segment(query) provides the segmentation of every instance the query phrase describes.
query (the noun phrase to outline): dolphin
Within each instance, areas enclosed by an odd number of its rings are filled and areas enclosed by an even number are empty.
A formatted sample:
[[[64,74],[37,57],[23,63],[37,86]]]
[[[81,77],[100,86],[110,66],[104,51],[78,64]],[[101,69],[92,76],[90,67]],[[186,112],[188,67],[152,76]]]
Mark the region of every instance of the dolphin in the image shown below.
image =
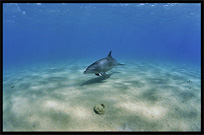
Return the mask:
[[[110,51],[107,57],[106,57],[95,62],[86,68],[86,70],[82,73],[87,74],[96,74],[94,75],[98,76],[102,75],[104,77],[108,77],[108,76],[105,72],[109,71],[110,70],[116,66],[120,65],[124,65],[126,64],[121,64],[114,59],[111,55],[112,51]]]

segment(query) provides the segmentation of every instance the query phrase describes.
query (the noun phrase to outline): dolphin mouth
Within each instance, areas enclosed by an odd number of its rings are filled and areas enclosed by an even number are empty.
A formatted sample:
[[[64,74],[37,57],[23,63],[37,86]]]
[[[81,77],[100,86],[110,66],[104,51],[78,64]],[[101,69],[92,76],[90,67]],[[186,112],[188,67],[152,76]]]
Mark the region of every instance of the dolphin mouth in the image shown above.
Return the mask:
[[[86,71],[84,71],[83,74],[86,74]]]

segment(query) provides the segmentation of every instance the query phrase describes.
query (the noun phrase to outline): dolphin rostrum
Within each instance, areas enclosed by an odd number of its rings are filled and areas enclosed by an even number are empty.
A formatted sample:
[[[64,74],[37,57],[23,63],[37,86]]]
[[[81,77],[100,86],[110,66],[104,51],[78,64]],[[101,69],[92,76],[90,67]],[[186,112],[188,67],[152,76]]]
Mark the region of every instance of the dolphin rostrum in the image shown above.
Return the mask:
[[[106,72],[110,70],[116,66],[120,65],[124,65],[126,64],[121,64],[114,59],[111,55],[111,52],[113,51],[110,51],[107,57],[99,60],[95,62],[86,68],[86,70],[82,73],[87,74],[92,74],[92,73],[98,76],[99,76],[99,74],[103,76],[104,77],[108,77],[108,75],[104,72]]]

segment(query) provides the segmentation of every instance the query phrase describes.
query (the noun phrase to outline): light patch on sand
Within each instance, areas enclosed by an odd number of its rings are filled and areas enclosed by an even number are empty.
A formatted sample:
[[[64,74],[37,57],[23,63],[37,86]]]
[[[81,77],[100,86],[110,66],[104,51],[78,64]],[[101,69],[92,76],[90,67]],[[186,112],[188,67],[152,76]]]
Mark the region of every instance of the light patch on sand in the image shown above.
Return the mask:
[[[57,77],[64,76],[68,73],[67,72],[61,71],[56,71],[58,72],[53,72],[52,75],[53,77]]]
[[[90,118],[93,114],[91,114],[90,110],[89,110],[84,107],[77,106],[79,107],[74,107],[71,109],[72,111],[73,116],[77,118],[78,119],[86,119]]]
[[[39,90],[45,87],[41,85],[38,86],[31,86],[30,88],[34,90]]]
[[[50,100],[45,102],[45,107],[52,108],[54,108],[58,107],[58,103],[56,101],[52,101]]]
[[[149,119],[159,119],[165,116],[166,111],[167,110],[159,106],[148,106],[147,104],[141,103],[125,102],[127,103],[122,103],[117,105],[117,107],[121,107],[128,111],[134,112],[139,114]]]
[[[68,92],[64,93],[60,93],[63,95],[69,95],[69,98],[74,98],[80,96],[82,93],[82,91],[80,91],[73,87],[70,87]]]
[[[50,75],[51,74],[41,74],[41,78],[48,78]]]
[[[57,111],[61,111],[65,113],[70,113],[68,114],[76,118],[77,119],[87,119],[91,117],[92,115],[90,111],[91,110],[89,110],[84,107],[79,106],[75,107],[70,106],[66,104],[62,103],[52,100],[49,100],[45,102],[44,105],[45,108],[49,108],[53,109]]]
[[[97,86],[97,89],[101,89],[103,91],[109,91],[110,89],[114,89],[108,85],[100,85],[102,86]]]
[[[82,93],[83,92],[73,87],[69,87],[65,89],[62,90],[64,91],[55,91],[56,94],[60,95],[67,96],[67,99],[70,99],[75,98],[81,95]]]
[[[46,85],[47,88],[51,88],[56,87],[56,84],[54,83],[50,83]]]
[[[69,104],[67,103],[61,103],[57,101],[51,100],[46,101],[43,105],[43,107],[50,109],[57,110],[55,111],[60,111],[66,113],[67,113],[71,110]]]
[[[14,104],[13,105],[12,110],[14,113],[15,114],[18,116],[20,116],[24,114],[28,113],[30,107],[28,101],[28,99],[23,97],[13,97],[13,99],[12,99]]]

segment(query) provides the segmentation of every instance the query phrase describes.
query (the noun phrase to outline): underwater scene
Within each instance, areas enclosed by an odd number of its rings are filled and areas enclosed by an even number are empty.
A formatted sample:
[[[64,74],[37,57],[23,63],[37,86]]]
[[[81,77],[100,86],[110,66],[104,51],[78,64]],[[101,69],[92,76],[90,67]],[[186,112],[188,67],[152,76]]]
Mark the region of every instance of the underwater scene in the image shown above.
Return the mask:
[[[3,108],[3,131],[124,131],[132,131],[136,132],[143,131],[201,131],[201,4],[197,3],[3,3]]]

